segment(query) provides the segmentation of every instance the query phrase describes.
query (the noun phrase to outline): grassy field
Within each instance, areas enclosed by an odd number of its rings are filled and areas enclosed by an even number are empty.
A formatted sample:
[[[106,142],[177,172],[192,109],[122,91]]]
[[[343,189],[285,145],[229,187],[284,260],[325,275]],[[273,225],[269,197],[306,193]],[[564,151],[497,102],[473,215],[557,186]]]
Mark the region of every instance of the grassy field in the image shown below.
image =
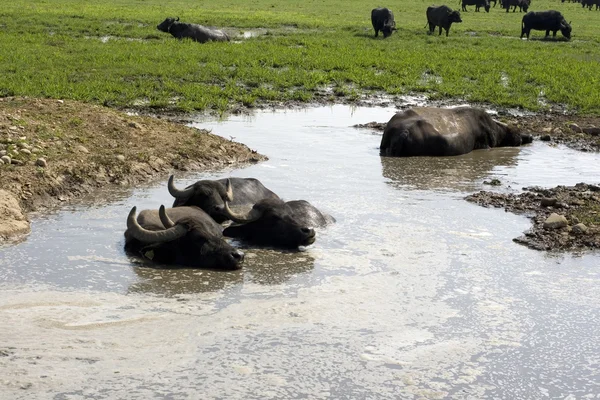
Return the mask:
[[[238,104],[249,106],[264,101],[313,101],[318,93],[326,93],[325,100],[354,99],[365,94],[387,92],[390,96],[418,92],[427,94],[433,99],[454,98],[509,107],[520,106],[534,111],[558,104],[581,114],[600,115],[600,11],[588,11],[579,4],[562,3],[558,0],[533,0],[531,10],[557,9],[573,24],[572,41],[542,40],[544,32],[532,31],[532,41],[519,40],[522,13],[506,13],[497,6],[488,12],[462,12],[463,23],[453,25],[449,38],[427,35],[425,10],[432,2],[420,0],[371,4],[357,0],[306,1],[258,0],[112,0],[96,1],[74,0],[13,0],[0,5],[0,96],[24,95],[38,97],[67,98],[119,107],[164,107],[183,111],[209,109],[224,111]],[[233,37],[233,42],[200,44],[188,40],[179,41],[155,28],[167,16],[180,16],[182,21],[221,27]],[[399,31],[387,39],[374,39],[370,19],[370,9],[383,4],[394,11]],[[256,30],[257,36],[244,39],[242,33]],[[461,5],[453,1],[445,4],[459,10]]]

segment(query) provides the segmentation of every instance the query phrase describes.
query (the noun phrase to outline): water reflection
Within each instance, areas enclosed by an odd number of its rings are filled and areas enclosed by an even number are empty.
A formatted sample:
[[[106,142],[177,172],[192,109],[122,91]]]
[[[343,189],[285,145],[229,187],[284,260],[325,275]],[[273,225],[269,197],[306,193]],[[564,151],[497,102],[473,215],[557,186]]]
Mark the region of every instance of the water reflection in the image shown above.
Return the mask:
[[[381,157],[382,173],[384,177],[392,180],[391,184],[397,187],[426,190],[472,190],[479,186],[480,181],[488,176],[496,167],[511,167],[517,164],[520,148],[507,147],[473,151],[468,154],[452,157]]]
[[[315,260],[308,250],[293,252],[285,252],[269,249],[243,249],[246,255],[242,270],[230,271],[217,271],[185,268],[177,269],[145,265],[140,261],[132,258],[131,262],[138,264],[132,268],[136,275],[138,280],[129,285],[128,292],[170,296],[182,294],[192,294],[219,291],[244,282],[249,282],[264,285],[276,285],[284,283],[296,276],[310,272],[314,269]]]

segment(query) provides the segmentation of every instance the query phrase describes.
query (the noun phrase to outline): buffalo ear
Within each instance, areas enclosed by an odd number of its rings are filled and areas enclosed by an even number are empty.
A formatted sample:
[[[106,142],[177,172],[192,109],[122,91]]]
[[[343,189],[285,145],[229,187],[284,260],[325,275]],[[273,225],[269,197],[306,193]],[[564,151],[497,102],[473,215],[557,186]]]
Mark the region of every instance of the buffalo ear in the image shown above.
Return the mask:
[[[570,20],[568,24],[571,25],[572,21],[571,22]]]

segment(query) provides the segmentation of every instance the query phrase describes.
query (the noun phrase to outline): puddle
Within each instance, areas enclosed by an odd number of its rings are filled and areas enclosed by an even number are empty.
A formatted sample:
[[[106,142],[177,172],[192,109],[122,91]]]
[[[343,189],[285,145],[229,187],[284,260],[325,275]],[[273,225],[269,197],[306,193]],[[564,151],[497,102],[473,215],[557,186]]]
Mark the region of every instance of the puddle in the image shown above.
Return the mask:
[[[124,255],[122,248],[126,214],[133,205],[146,209],[172,203],[164,181],[146,187],[105,191],[51,215],[34,219],[30,236],[20,245],[0,249],[0,385],[8,399],[196,397],[257,399],[278,398],[564,398],[597,395],[600,291],[599,255],[553,256],[528,249],[511,241],[531,225],[526,218],[469,204],[461,198],[469,192],[489,189],[482,181],[499,178],[503,192],[531,185],[568,185],[600,176],[600,155],[537,143],[527,147],[484,150],[453,158],[379,158],[379,135],[350,126],[371,121],[388,121],[396,109],[337,106],[231,116],[226,121],[208,117],[194,125],[246,144],[269,157],[269,161],[243,169],[206,174],[176,174],[179,187],[201,179],[228,176],[255,177],[287,200],[303,198],[336,217],[338,223],[317,232],[317,242],[300,253],[283,253],[266,249],[246,249],[244,269],[229,273],[185,269],[176,271],[149,269]]]

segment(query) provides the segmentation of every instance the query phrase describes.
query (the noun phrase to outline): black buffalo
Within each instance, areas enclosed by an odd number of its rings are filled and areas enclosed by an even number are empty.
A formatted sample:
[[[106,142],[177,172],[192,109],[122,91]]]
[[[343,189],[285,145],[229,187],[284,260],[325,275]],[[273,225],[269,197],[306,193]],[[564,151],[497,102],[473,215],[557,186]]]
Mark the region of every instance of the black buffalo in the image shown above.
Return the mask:
[[[551,30],[553,33],[553,37],[556,37],[556,32],[560,30],[562,34],[565,38],[570,39],[572,29],[569,23],[568,23],[560,12],[553,10],[548,10],[550,11],[530,12],[523,16],[522,21],[522,28],[521,39],[525,34],[529,39],[530,32],[532,29],[546,31],[546,37],[548,37]]]
[[[515,12],[517,7],[519,7],[521,13],[522,12],[527,12],[531,2],[530,0],[503,0],[503,7],[506,8],[506,12],[508,13],[510,9],[511,6],[513,6],[513,12]]]
[[[452,23],[458,23],[462,22],[461,16],[459,11],[454,11],[445,5],[441,6],[431,6],[427,8],[426,14],[429,27],[429,32],[430,34],[434,32],[436,26],[439,26],[439,34],[440,36],[443,28],[444,28],[447,36]]]
[[[493,120],[484,110],[468,107],[462,107],[449,109],[429,107],[411,109],[395,114],[386,125],[380,147],[380,155],[385,156],[405,157],[414,156],[454,156],[468,153],[477,149],[506,146],[518,146],[532,141],[531,135],[523,135],[516,129],[500,122]]]
[[[172,207],[189,206],[197,206],[206,212],[216,221],[220,223],[229,220],[224,213],[224,206],[226,200],[233,206],[251,206],[264,199],[280,199],[277,195],[268,189],[258,180],[251,178],[232,178],[216,180],[201,180],[181,190],[176,187],[174,183],[174,177],[170,176],[168,183],[168,191],[175,199]]]
[[[230,270],[239,268],[244,257],[243,253],[235,249],[225,241],[222,232],[222,227],[213,220],[208,214],[196,207],[187,207],[171,208],[167,210],[162,205],[159,210],[143,210],[136,219],[136,207],[132,208],[127,219],[127,229],[125,233],[125,250],[158,263],[197,268],[223,269]]]
[[[600,0],[581,0],[581,3],[583,8],[588,7],[589,10],[593,10],[592,9],[594,5],[596,6],[596,10],[599,10],[600,8]]]
[[[332,217],[323,213],[306,201],[302,200],[284,202],[280,199],[264,199],[257,203],[247,212],[235,212],[230,209],[229,205],[225,202],[225,212],[234,223],[223,231],[224,235],[230,237],[239,238],[250,243],[261,245],[286,248],[295,248],[312,244],[316,238],[314,227],[320,227],[334,221]]]
[[[490,7],[490,1],[488,0],[461,0],[462,2],[462,11],[468,12],[467,11],[466,6],[471,5],[475,5],[475,11],[479,13],[480,7],[484,7],[485,11],[489,13]]]
[[[371,13],[371,19],[373,27],[375,31],[375,37],[378,37],[379,30],[383,33],[384,38],[389,37],[396,29],[397,31],[394,16],[392,11],[386,8],[374,8]]]
[[[157,29],[163,32],[169,33],[177,39],[189,38],[195,41],[202,43],[210,41],[229,41],[230,39],[228,35],[223,31],[206,27],[201,25],[179,22],[179,16],[177,19],[171,18],[167,18],[157,26]]]

